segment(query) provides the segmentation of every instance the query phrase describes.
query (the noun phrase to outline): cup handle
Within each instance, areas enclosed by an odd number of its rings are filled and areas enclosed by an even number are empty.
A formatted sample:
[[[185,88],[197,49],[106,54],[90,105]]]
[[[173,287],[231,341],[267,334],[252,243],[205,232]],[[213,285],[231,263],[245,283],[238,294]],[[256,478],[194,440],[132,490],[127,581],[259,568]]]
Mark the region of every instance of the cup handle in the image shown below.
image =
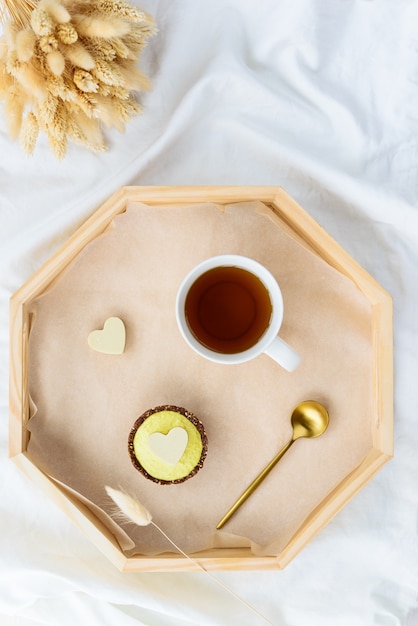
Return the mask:
[[[294,371],[299,364],[301,359],[300,355],[295,350],[279,337],[277,336],[269,346],[263,351],[285,369],[290,372]]]

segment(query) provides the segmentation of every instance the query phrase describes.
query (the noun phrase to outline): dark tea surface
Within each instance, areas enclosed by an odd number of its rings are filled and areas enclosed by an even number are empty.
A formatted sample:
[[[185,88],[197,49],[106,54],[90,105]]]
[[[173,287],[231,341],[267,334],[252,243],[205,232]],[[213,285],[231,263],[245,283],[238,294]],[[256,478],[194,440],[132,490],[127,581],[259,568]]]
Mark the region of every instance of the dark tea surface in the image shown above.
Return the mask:
[[[272,309],[269,293],[261,281],[249,271],[236,267],[220,266],[203,273],[192,285],[185,300],[185,316],[190,330],[196,339],[203,345],[213,351],[228,354],[243,352],[255,345],[269,325]]]

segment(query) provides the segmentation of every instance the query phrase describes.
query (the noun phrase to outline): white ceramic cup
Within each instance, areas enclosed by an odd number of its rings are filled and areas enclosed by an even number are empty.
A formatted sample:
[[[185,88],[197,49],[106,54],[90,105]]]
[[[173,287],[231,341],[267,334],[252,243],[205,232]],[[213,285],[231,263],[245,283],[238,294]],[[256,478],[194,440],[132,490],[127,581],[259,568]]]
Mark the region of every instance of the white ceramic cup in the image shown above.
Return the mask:
[[[296,368],[301,360],[298,353],[278,336],[283,318],[283,298],[279,285],[271,273],[261,264],[247,257],[236,255],[220,255],[205,260],[192,269],[183,280],[177,292],[176,305],[176,319],[181,334],[189,346],[200,355],[212,361],[222,364],[236,364],[248,361],[265,352],[285,369],[290,372]],[[254,345],[244,351],[232,353],[226,353],[215,351],[202,344],[191,331],[188,324],[185,309],[186,298],[191,287],[200,276],[217,267],[235,267],[243,269],[255,275],[262,283],[269,294],[272,310],[269,323],[261,336]]]

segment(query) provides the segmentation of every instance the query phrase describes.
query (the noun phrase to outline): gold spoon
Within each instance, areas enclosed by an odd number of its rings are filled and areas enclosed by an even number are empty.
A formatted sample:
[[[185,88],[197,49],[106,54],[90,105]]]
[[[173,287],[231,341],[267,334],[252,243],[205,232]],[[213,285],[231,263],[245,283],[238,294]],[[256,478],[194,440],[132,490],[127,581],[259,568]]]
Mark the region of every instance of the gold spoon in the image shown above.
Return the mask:
[[[297,439],[302,437],[311,438],[317,437],[324,433],[328,425],[329,419],[328,413],[324,406],[315,401],[303,401],[296,406],[291,415],[291,422],[293,430],[293,435],[291,439],[259,474],[241,495],[218,524],[216,528],[221,529],[224,525],[257,488],[291,446]]]

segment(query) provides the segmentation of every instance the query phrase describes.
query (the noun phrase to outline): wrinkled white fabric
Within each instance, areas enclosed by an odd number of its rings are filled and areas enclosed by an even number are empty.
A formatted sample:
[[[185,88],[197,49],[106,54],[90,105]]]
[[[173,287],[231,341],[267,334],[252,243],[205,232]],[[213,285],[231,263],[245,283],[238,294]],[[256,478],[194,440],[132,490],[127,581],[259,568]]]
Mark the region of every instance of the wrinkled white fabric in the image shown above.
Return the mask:
[[[395,457],[282,572],[221,572],[217,576],[277,626],[415,626],[418,622],[418,488],[418,344],[418,4],[413,0],[213,0],[207,3],[190,0],[145,0],[139,4],[155,17],[160,31],[145,51],[142,66],[153,82],[153,90],[143,98],[144,114],[129,123],[125,134],[107,130],[110,151],[98,156],[72,145],[64,162],[56,161],[42,137],[32,158],[24,157],[18,144],[9,141],[0,109],[0,551],[0,616],[19,616],[48,626],[87,625],[206,626],[254,625],[263,622],[202,573],[121,574],[7,458],[8,374],[8,298],[112,192],[122,185],[281,185],[395,297]]]

